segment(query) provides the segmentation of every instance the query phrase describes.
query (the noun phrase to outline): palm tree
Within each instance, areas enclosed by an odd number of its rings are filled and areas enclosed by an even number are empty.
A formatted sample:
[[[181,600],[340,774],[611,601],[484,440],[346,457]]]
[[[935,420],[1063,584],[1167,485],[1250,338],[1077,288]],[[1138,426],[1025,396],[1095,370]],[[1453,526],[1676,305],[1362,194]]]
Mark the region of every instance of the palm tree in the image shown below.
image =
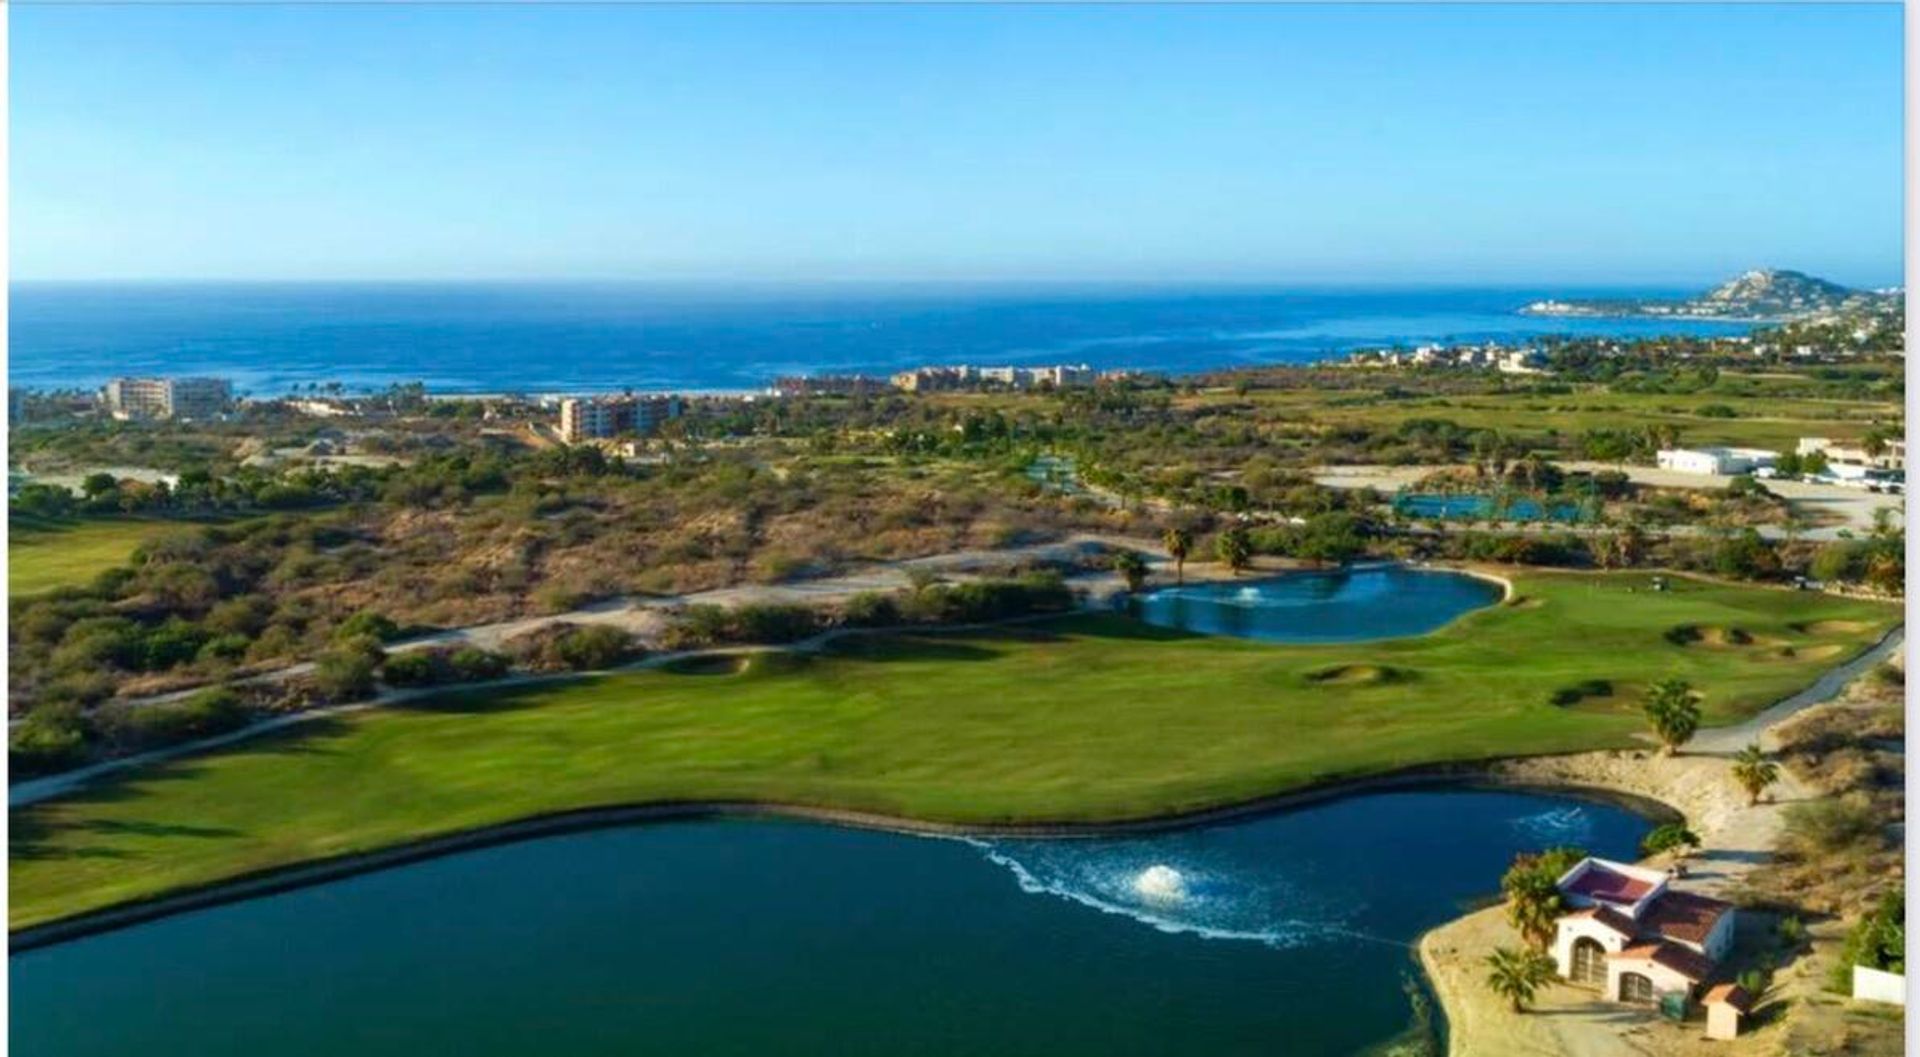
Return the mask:
[[[1183,527],[1169,527],[1163,534],[1163,544],[1167,552],[1176,564],[1177,583],[1184,584],[1184,563],[1191,551],[1192,541],[1191,534]]]
[[[1216,538],[1216,547],[1218,558],[1236,575],[1246,568],[1251,559],[1251,544],[1245,529],[1237,525],[1224,531]]]
[[[1500,947],[1486,957],[1490,970],[1486,978],[1487,985],[1493,992],[1509,1001],[1515,1013],[1524,1012],[1527,1005],[1532,1002],[1538,990],[1553,979],[1556,971],[1555,962],[1548,956],[1532,949]]]
[[[1666,678],[1656,682],[1649,688],[1644,710],[1656,735],[1662,743],[1664,753],[1671,756],[1697,732],[1701,718],[1699,706],[1691,687],[1686,681],[1676,678]]]
[[[1543,951],[1551,941],[1556,931],[1558,918],[1566,908],[1557,884],[1557,874],[1542,867],[1536,856],[1520,856],[1502,879],[1501,889],[1507,901],[1507,918],[1531,948]]]
[[[1733,758],[1734,764],[1732,771],[1734,778],[1748,795],[1750,805],[1757,804],[1761,793],[1779,779],[1779,767],[1767,758],[1759,742],[1753,742],[1738,751]]]
[[[1123,550],[1116,554],[1112,560],[1112,568],[1123,577],[1130,592],[1137,594],[1142,589],[1148,574],[1148,565],[1139,553],[1129,550]]]

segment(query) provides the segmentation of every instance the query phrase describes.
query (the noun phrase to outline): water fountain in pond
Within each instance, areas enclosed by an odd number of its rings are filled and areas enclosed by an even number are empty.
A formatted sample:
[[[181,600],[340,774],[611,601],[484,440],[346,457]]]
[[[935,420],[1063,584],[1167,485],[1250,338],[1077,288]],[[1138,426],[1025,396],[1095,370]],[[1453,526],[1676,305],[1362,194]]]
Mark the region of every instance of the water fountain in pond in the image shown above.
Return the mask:
[[[1141,871],[1132,881],[1135,893],[1150,901],[1164,903],[1179,902],[1186,897],[1185,877],[1178,870],[1163,864],[1156,864]]]

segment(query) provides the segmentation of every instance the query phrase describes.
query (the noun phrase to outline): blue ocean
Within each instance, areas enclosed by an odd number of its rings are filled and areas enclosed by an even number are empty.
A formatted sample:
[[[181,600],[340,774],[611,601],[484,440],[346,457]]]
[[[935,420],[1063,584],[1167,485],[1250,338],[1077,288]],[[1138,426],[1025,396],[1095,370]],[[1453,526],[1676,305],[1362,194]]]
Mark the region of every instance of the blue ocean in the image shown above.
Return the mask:
[[[1339,288],[834,285],[742,288],[632,283],[303,283],[299,284],[15,283],[11,288],[9,385],[36,388],[95,387],[114,375],[209,374],[230,377],[242,393],[270,397],[310,383],[341,383],[351,392],[418,380],[437,392],[546,392],[633,389],[759,390],[779,375],[890,371],[923,364],[1084,362],[1101,369],[1138,368],[1177,374],[1261,364],[1312,362],[1362,347],[1571,334],[1744,333],[1742,324],[1643,320],[1544,319],[1518,315],[1518,307],[1543,297],[1686,296],[1694,291],[1650,289]]]

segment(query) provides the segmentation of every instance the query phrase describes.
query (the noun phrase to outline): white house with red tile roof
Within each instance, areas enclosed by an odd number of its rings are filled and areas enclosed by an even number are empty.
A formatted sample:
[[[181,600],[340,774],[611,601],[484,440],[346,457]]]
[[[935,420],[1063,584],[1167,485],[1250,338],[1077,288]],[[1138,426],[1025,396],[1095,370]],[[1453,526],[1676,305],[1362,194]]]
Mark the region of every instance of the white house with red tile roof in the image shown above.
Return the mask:
[[[1656,870],[1590,857],[1574,865],[1556,882],[1568,911],[1558,919],[1553,954],[1560,975],[1572,981],[1600,985],[1608,998],[1649,1005],[1668,993],[1683,993],[1691,999],[1732,945],[1735,913],[1731,904],[1670,887],[1668,875]]]

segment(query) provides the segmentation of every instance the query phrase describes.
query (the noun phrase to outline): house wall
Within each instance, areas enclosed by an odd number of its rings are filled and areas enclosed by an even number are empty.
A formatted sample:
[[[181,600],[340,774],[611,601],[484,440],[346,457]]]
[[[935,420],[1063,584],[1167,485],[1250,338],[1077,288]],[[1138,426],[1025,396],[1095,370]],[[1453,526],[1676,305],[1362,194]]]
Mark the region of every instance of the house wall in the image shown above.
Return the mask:
[[[1709,1039],[1728,1040],[1736,1038],[1739,1032],[1740,1012],[1731,1006],[1724,1003],[1715,1003],[1707,1007],[1706,1024],[1706,1033]]]
[[[1853,998],[1884,1002],[1905,1006],[1905,976],[1857,965],[1853,969]]]
[[[1650,979],[1657,994],[1691,991],[1693,983],[1681,974],[1650,960],[1625,960],[1610,958],[1608,964],[1608,973],[1606,994],[1609,999],[1618,1000],[1620,993],[1620,977],[1627,973],[1637,973]]]
[[[1705,954],[1716,963],[1724,959],[1731,947],[1735,932],[1739,911],[1731,909],[1721,915],[1702,946]]]
[[[1598,942],[1610,957],[1625,948],[1627,939],[1611,929],[1604,927],[1592,918],[1562,918],[1558,922],[1552,952],[1559,975],[1564,978],[1572,975],[1574,943],[1581,938],[1590,938]]]

